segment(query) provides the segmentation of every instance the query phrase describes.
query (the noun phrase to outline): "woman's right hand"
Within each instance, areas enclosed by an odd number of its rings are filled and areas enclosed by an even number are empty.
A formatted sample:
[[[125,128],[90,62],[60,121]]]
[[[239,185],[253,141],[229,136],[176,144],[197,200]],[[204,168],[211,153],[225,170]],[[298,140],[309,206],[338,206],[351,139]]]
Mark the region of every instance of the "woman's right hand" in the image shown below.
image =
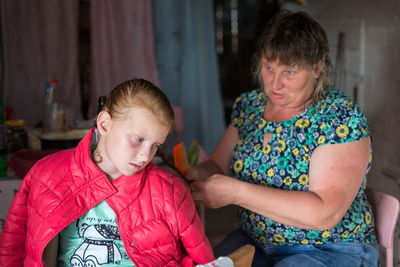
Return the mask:
[[[205,180],[209,177],[214,174],[222,174],[222,170],[220,168],[213,160],[210,159],[208,160],[190,168],[188,170],[185,175],[187,179],[192,181]]]
[[[214,209],[226,206],[226,205],[235,204],[237,193],[240,189],[243,182],[228,176],[219,174],[215,174],[210,176],[206,180],[194,181],[191,185],[192,192],[192,196],[196,203],[202,204],[209,208],[213,208]]]
[[[199,166],[194,166],[189,168],[185,175],[186,178],[191,181],[201,180],[201,167]]]

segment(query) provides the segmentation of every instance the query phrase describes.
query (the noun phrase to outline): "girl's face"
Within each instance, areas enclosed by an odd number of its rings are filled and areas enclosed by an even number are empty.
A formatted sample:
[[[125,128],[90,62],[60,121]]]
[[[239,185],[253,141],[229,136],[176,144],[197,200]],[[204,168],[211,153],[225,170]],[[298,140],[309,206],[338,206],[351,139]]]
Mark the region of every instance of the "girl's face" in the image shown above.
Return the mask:
[[[265,92],[270,102],[274,105],[286,108],[301,108],[311,100],[314,91],[316,80],[320,74],[320,70],[311,69],[307,69],[284,65],[281,65],[278,60],[271,62],[263,58],[262,62],[261,75]]]
[[[152,112],[145,108],[139,107],[135,107],[127,110],[127,118],[123,120],[119,120],[111,119],[110,114],[104,111],[99,114],[97,123],[99,131],[101,135],[97,149],[104,161],[96,163],[111,179],[116,179],[122,175],[129,176],[134,174],[146,166],[151,161],[160,145],[163,144],[169,132],[168,128],[161,124],[159,120]]]

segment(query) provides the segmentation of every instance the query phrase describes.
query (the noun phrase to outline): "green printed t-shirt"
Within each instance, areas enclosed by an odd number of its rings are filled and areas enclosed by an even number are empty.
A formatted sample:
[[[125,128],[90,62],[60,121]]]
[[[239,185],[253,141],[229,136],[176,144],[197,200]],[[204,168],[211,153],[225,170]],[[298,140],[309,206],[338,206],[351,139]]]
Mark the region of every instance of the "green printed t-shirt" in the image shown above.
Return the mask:
[[[135,266],[132,261],[128,257],[121,239],[116,220],[116,214],[106,202],[107,201],[103,201],[91,209],[74,222],[65,228],[60,234],[59,242],[60,248],[57,266],[69,266],[73,267],[78,266],[97,266],[104,267],[119,266],[130,267]]]
[[[271,122],[264,120],[263,115],[264,107],[267,100],[263,90],[259,89],[242,94],[235,102],[231,118],[231,124],[238,129],[239,139],[234,151],[230,166],[233,176],[243,181],[285,190],[300,191],[308,191],[309,181],[309,165],[313,151],[319,146],[327,144],[338,144],[360,140],[369,136],[368,123],[366,117],[358,105],[349,99],[341,92],[335,89],[330,90],[326,98],[309,107],[305,111],[291,119],[280,122]],[[365,175],[360,189],[353,203],[341,221],[334,228],[323,231],[302,229],[285,225],[246,209],[240,209],[240,227],[257,243],[262,247],[278,245],[312,244],[321,244],[337,242],[360,242],[376,244],[374,225],[371,208],[365,195],[366,177]],[[263,139],[266,132],[273,135],[267,144],[263,147]],[[370,151],[369,163],[366,174],[370,168],[372,156]]]

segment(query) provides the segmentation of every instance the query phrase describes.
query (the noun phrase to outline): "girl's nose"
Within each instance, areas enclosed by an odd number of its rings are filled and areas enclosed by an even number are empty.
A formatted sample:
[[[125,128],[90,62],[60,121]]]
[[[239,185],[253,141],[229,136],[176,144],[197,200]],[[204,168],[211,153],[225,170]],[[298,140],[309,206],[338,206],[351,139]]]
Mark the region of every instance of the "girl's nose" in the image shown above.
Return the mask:
[[[138,154],[139,159],[143,162],[147,162],[151,160],[152,154],[151,148],[147,147],[143,147]]]

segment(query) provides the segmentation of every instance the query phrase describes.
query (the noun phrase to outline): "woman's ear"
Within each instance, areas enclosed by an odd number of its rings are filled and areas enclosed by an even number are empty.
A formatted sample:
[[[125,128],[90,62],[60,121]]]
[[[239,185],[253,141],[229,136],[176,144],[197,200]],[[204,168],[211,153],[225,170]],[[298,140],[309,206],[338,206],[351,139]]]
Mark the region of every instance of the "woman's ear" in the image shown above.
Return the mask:
[[[323,62],[321,61],[316,64],[315,65],[313,69],[314,75],[314,76],[317,80],[320,76],[323,68]]]
[[[112,122],[111,116],[109,112],[105,111],[101,111],[98,115],[96,120],[97,128],[99,132],[101,135],[105,135],[110,131]]]

